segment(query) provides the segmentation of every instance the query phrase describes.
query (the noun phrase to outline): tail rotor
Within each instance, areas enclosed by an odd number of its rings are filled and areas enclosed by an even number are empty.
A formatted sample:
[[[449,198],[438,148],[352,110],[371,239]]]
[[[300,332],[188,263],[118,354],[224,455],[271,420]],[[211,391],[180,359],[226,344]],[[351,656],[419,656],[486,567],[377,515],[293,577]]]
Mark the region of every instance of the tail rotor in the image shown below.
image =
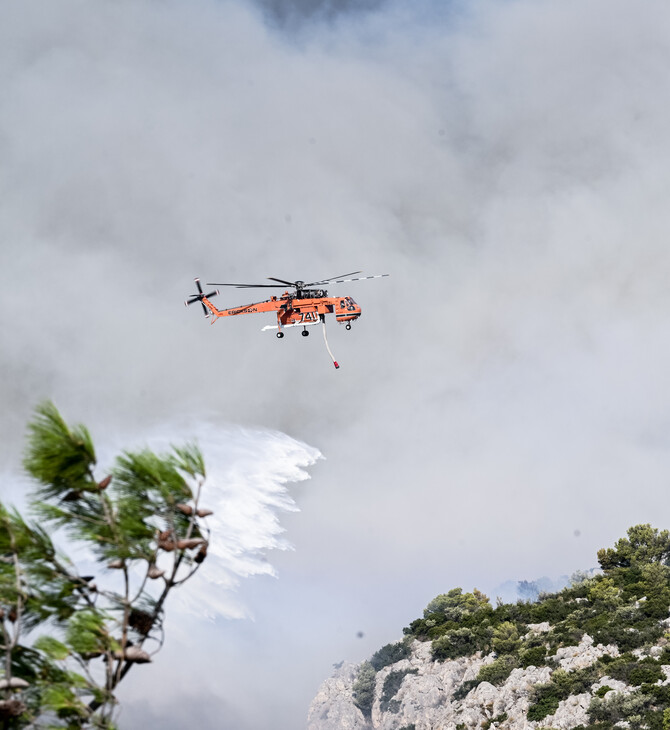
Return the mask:
[[[190,295],[188,299],[184,301],[185,307],[197,302],[200,302],[205,316],[209,316],[209,312],[202,299],[209,299],[219,294],[219,290],[214,290],[207,294],[203,292],[199,278],[195,278],[195,282],[199,293]]]

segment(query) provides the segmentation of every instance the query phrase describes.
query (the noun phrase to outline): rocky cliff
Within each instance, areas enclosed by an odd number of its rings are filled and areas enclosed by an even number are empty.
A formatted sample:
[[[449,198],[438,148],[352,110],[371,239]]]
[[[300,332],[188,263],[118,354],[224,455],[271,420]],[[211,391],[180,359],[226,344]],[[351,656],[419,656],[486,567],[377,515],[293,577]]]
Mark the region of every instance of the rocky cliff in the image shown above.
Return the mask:
[[[502,728],[571,730],[575,728],[602,730],[615,727],[656,730],[670,730],[670,566],[670,536],[646,526],[633,527],[614,549],[598,552],[603,573],[582,579],[559,593],[543,597],[539,602],[491,606],[487,598],[477,591],[467,595],[458,588],[431,601],[423,616],[405,629],[405,639],[380,649],[369,661],[356,665],[344,663],[323,684],[309,709],[308,730],[452,730]],[[645,538],[643,549],[636,552],[641,536]]]
[[[537,721],[529,721],[527,715],[537,685],[547,685],[550,681],[553,670],[550,666],[515,668],[501,685],[496,686],[486,681],[480,682],[461,699],[454,699],[454,694],[476,678],[481,668],[494,661],[494,653],[483,657],[479,654],[443,662],[432,661],[429,643],[414,641],[411,647],[411,656],[384,668],[376,674],[372,710],[368,719],[354,703],[353,688],[360,665],[344,664],[322,685],[309,710],[308,730],[453,730],[459,728],[512,728],[523,730],[534,728],[553,728],[565,730],[589,725],[588,711],[594,697],[609,702],[618,694],[623,697],[636,692],[637,687],[605,675],[593,681],[587,691],[569,695],[560,701],[556,711]],[[562,648],[552,657],[556,666],[569,671],[591,667],[603,656],[620,657],[617,646],[595,645],[591,637],[584,635],[579,645]],[[403,675],[396,693],[385,700],[385,685],[394,673]],[[664,678],[657,680],[657,686],[670,686],[670,665],[661,664]],[[650,656],[661,656],[665,651],[665,646],[650,647]]]

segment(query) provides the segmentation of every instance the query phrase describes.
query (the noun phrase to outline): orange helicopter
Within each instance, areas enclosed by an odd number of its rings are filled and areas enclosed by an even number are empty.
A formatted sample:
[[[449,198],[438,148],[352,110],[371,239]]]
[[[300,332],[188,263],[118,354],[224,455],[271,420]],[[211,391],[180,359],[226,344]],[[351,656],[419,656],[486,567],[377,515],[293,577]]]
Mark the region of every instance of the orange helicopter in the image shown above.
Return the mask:
[[[220,293],[217,289],[205,294],[198,278],[194,279],[199,293],[191,295],[185,302],[186,307],[199,301],[206,317],[212,317],[212,324],[221,317],[264,312],[276,312],[277,324],[264,326],[262,330],[277,329],[276,338],[284,338],[284,328],[303,326],[302,336],[310,335],[306,327],[321,323],[325,345],[336,369],[340,366],[331,353],[327,340],[325,315],[334,313],[337,322],[344,325],[347,330],[351,330],[351,323],[361,316],[361,307],[349,296],[329,297],[327,291],[321,287],[332,284],[386,277],[388,274],[349,278],[361,271],[351,273],[309,283],[298,281],[292,282],[272,277],[267,278],[279,284],[253,284],[207,283],[207,286],[229,286],[237,288],[280,288],[291,287],[294,291],[286,289],[281,296],[273,296],[265,301],[219,310],[209,300]]]

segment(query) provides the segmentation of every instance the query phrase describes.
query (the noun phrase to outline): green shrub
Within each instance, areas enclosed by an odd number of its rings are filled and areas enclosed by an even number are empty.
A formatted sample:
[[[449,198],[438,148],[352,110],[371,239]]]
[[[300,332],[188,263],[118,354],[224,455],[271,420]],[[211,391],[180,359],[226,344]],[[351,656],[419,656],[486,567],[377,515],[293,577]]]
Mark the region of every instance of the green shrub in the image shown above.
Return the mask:
[[[370,718],[374,698],[376,671],[369,662],[363,662],[360,667],[355,681],[352,688],[353,700],[354,705],[361,711],[366,718]]]
[[[621,590],[610,577],[598,576],[591,584],[588,593],[588,598],[591,603],[605,610],[609,610],[622,604]]]
[[[589,691],[592,684],[597,681],[600,675],[599,669],[597,665],[592,665],[585,668],[568,672],[562,669],[558,669],[554,671],[551,678],[553,683],[558,687],[562,694],[561,699],[566,699],[569,695],[585,693]]]
[[[442,636],[434,640],[433,639],[431,652],[434,660],[443,661],[474,653],[476,650],[476,642],[474,633],[471,629],[465,628],[448,631]]]
[[[533,612],[533,604],[519,601],[515,603],[506,604],[501,603],[494,609],[492,619],[496,625],[506,621],[510,621],[522,629],[519,633],[525,633],[525,626],[529,623],[534,623]]]
[[[615,679],[637,686],[646,683],[653,684],[659,679],[664,679],[665,675],[659,662],[651,658],[646,658],[640,661],[632,654],[628,653],[605,662],[601,659],[598,664],[605,664],[607,675]]]
[[[492,663],[482,666],[477,676],[477,682],[488,682],[494,685],[502,684],[508,678],[512,671],[518,664],[516,657],[509,655],[503,655],[494,660]]]
[[[479,684],[479,680],[468,680],[461,683],[454,691],[451,698],[452,701],[459,701],[465,698],[469,693],[473,689]]]
[[[443,661],[473,654],[478,651],[486,649],[490,643],[491,629],[484,624],[473,628],[466,627],[448,630],[445,634],[432,642],[432,656],[434,660]]]
[[[380,649],[371,657],[370,662],[374,669],[378,671],[387,666],[409,657],[411,654],[410,644],[411,640],[409,637],[396,643],[390,643],[384,646]]]
[[[656,681],[665,679],[665,674],[660,665],[655,663],[654,664],[643,662],[638,662],[638,666],[632,668],[629,674],[629,683],[637,687],[643,684],[654,684]]]
[[[654,644],[663,635],[663,627],[659,624],[658,619],[648,617],[641,609],[629,604],[611,612],[604,612],[593,616],[582,623],[583,628],[597,643],[610,644],[616,644],[622,652],[628,652],[648,644]]]
[[[519,666],[526,668],[530,666],[535,666],[537,667],[546,665],[546,647],[543,645],[520,651],[519,656]]]
[[[508,714],[504,712],[496,716],[485,721],[482,725],[482,730],[489,730],[494,723],[498,723],[503,722],[508,719]]]
[[[613,724],[623,720],[635,725],[639,725],[645,712],[651,708],[652,702],[651,698],[638,691],[627,695],[617,693],[607,698],[594,697],[591,701],[588,712],[590,722],[608,722]]]
[[[637,625],[643,618],[638,610],[633,606],[629,604],[611,610],[592,608],[585,614],[571,617],[571,621],[576,623],[598,643],[606,644],[616,644],[621,647],[630,643],[637,643],[637,636],[633,637],[629,629]]]
[[[517,652],[521,645],[521,641],[517,627],[514,623],[507,621],[501,623],[493,630],[492,643],[493,650],[498,654],[511,654]]]
[[[389,706],[391,701],[395,696],[399,690],[405,677],[409,674],[418,674],[418,669],[407,669],[405,670],[392,670],[386,677],[383,684],[382,692],[380,702],[381,709],[384,713],[391,708]]]
[[[561,698],[557,695],[555,686],[551,684],[539,685],[535,687],[535,699],[528,709],[527,714],[528,721],[539,721],[550,715],[554,714],[558,708]]]
[[[441,636],[449,629],[458,628],[458,623],[452,621],[448,621],[444,616],[435,615],[426,619],[417,619],[411,622],[409,626],[403,629],[403,633],[408,637],[415,638],[420,641],[432,640]]]
[[[547,638],[550,647],[551,653],[555,653],[558,648],[566,646],[574,646],[579,644],[583,635],[584,631],[580,628],[575,627],[568,622],[564,621],[553,627]]]
[[[664,714],[663,710],[652,710],[644,713],[643,718],[643,724],[646,730],[663,730]]]
[[[547,621],[551,624],[555,624],[566,619],[574,609],[574,604],[565,600],[560,596],[551,595],[541,599],[538,603],[532,604],[531,615],[532,620],[528,623],[539,623]]]
[[[641,687],[641,691],[642,691],[653,699],[654,704],[660,707],[670,708],[670,685],[648,685]]]
[[[626,634],[626,639],[621,640],[618,644],[620,649],[627,651],[656,643],[664,633],[663,629],[657,621],[653,620],[643,624],[639,624],[633,628],[634,630]]]
[[[450,621],[459,622],[466,616],[484,612],[491,613],[491,608],[488,597],[476,589],[471,593],[463,593],[461,588],[455,588],[444,594],[440,594],[430,602],[424,611],[424,619],[438,615]]]
[[[657,657],[658,663],[662,665],[670,665],[670,646],[665,646],[660,656]]]

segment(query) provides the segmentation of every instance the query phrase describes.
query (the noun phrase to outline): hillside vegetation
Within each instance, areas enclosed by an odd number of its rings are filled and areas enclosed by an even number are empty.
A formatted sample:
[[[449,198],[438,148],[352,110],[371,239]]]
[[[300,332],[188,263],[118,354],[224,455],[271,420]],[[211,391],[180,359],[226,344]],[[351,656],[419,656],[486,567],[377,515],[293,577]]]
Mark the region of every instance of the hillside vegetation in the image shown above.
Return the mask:
[[[402,641],[385,646],[357,668],[352,688],[353,703],[370,723],[375,700],[380,713],[399,712],[402,706],[397,694],[404,682],[408,688],[423,668],[405,661],[410,658],[417,641],[424,646],[430,641],[430,659],[439,664],[474,655],[485,659],[473,677],[461,681],[443,701],[449,705],[463,701],[483,682],[500,688],[515,670],[545,667],[546,682],[532,685],[526,696],[524,722],[538,728],[557,711],[561,702],[575,695],[586,696],[588,722],[572,726],[592,730],[620,727],[670,730],[670,637],[668,633],[670,600],[670,533],[644,525],[633,526],[612,548],[599,550],[597,556],[601,571],[597,575],[577,574],[570,586],[557,593],[541,595],[537,601],[492,606],[487,596],[476,590],[467,594],[458,587],[436,597],[427,606],[422,617],[411,622]],[[517,727],[505,713],[491,716],[481,727]],[[396,727],[400,730],[420,730],[419,725],[384,724],[378,717],[373,727]],[[589,647],[589,656],[573,662],[560,661],[567,656],[577,655],[580,647]]]

